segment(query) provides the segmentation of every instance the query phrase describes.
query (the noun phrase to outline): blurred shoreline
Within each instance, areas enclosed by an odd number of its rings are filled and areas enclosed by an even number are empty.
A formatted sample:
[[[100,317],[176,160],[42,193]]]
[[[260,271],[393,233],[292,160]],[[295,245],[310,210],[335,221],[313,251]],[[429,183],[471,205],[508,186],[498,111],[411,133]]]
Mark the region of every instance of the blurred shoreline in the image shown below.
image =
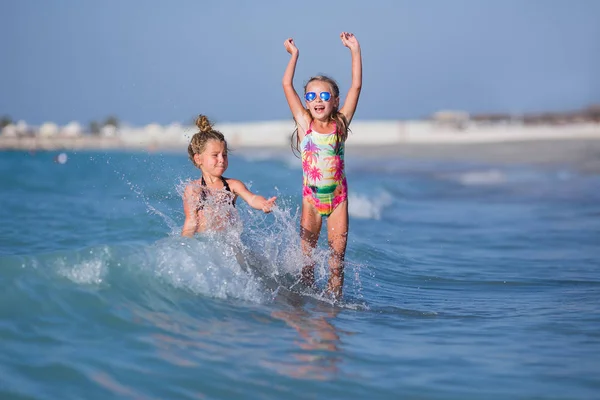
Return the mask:
[[[361,146],[348,146],[347,153],[350,157],[358,157],[370,159],[393,157],[409,159],[444,161],[449,162],[469,162],[487,164],[524,164],[545,167],[566,167],[574,169],[582,173],[600,173],[600,139],[573,139],[565,140],[554,139],[552,140],[539,140],[474,143],[449,143],[437,144],[407,143],[402,145],[365,147]]]
[[[348,143],[375,148],[409,144],[437,145],[545,141],[600,140],[600,122],[585,122],[556,125],[482,124],[458,125],[425,121],[353,121],[350,127]],[[175,125],[163,127],[155,123],[144,127],[138,128],[125,126],[120,128],[112,126],[97,134],[84,133],[78,128],[66,127],[61,130],[56,126],[48,127],[43,125],[40,129],[5,127],[0,135],[0,150],[64,150],[87,149],[93,150],[112,149],[186,149],[192,135],[198,131],[196,127]],[[263,122],[217,124],[216,129],[222,132],[231,146],[238,147],[288,147],[295,124],[291,121],[267,121]]]
[[[442,126],[409,125],[397,122],[378,122],[356,121],[351,126],[352,130],[347,143],[347,154],[351,157],[369,158],[386,157],[448,161],[468,161],[486,163],[510,164],[515,163],[545,165],[570,165],[581,171],[600,172],[600,124],[593,123],[552,126],[481,126],[468,129],[459,129]],[[186,153],[189,139],[196,129],[188,127],[173,135],[150,134],[146,131],[126,132],[110,136],[92,135],[63,136],[59,135],[45,136],[12,136],[0,135],[0,151],[79,151],[83,150],[98,151],[111,150]],[[261,123],[239,124],[222,124],[216,128],[224,133],[234,153],[290,154],[290,135],[295,125],[289,121],[276,121]]]

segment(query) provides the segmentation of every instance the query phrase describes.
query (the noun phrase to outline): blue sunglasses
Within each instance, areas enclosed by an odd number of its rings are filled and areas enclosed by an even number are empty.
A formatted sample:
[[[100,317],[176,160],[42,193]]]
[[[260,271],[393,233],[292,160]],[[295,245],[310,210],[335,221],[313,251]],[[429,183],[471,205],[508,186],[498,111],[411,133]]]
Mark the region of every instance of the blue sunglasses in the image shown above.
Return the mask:
[[[317,96],[318,95],[314,92],[306,92],[305,97],[306,101],[311,102],[315,100]],[[320,92],[319,95],[320,99],[326,102],[328,102],[331,98],[331,93],[329,92]]]

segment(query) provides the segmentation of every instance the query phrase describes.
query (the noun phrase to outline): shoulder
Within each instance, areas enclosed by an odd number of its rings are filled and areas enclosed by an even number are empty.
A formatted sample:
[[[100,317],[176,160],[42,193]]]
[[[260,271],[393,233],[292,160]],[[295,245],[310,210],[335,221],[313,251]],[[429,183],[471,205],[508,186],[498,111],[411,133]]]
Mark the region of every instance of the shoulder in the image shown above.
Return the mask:
[[[308,128],[308,126],[312,120],[312,117],[308,110],[304,108],[301,109],[295,116],[294,114],[294,118],[299,126],[303,128]]]
[[[232,192],[236,195],[248,190],[245,184],[241,181],[237,179],[229,178],[224,178],[229,186]]]
[[[296,122],[296,124],[298,128],[300,139],[302,139],[306,133],[310,128],[310,126],[312,122],[312,118],[310,114],[306,109],[302,109],[302,111],[297,114],[294,118]]]
[[[201,185],[199,181],[195,180],[196,181],[190,181],[186,186],[184,192],[184,197],[195,196],[196,194],[197,196],[200,191]]]
[[[224,178],[227,183],[232,189],[238,187],[242,186],[245,187],[245,184],[241,181],[237,179],[232,178],[228,178],[224,177]]]

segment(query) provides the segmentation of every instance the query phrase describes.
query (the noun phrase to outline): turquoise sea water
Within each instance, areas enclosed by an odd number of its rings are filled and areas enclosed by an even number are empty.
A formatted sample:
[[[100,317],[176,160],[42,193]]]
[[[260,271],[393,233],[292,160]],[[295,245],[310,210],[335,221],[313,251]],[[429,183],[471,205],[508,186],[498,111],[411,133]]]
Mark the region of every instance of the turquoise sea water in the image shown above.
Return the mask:
[[[560,166],[492,165],[453,161],[347,157],[351,215],[344,300],[336,305],[308,296],[293,302],[258,276],[241,268],[225,238],[216,235],[183,240],[178,234],[183,221],[180,193],[182,182],[199,176],[185,154],[69,152],[66,164],[54,163],[57,152],[5,152],[0,154],[0,399],[96,399],[119,398],[152,399],[399,399],[587,399],[600,398],[600,176]],[[300,162],[286,150],[270,152],[233,153],[227,175],[243,180],[258,194],[279,196],[279,209],[267,216],[238,203],[243,226],[242,241],[269,279],[297,273],[299,267],[297,230],[301,188]],[[325,241],[320,241],[318,285],[324,287]]]

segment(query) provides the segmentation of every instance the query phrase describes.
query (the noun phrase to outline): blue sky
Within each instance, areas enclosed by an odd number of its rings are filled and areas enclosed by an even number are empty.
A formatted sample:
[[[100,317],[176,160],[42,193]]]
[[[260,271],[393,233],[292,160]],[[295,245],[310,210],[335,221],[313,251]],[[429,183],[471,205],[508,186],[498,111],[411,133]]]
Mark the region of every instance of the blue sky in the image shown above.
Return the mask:
[[[35,124],[51,121],[62,124],[75,120],[85,125],[113,114],[132,125],[189,121],[201,112],[220,122],[275,120],[291,118],[279,83],[289,57],[282,44],[287,37],[294,37],[301,53],[295,81],[298,90],[310,76],[324,72],[339,81],[343,95],[350,84],[350,53],[339,41],[340,31],[353,31],[361,42],[364,66],[363,91],[355,118],[364,120],[423,118],[440,109],[458,109],[472,112],[529,112],[580,108],[600,101],[600,0],[353,0],[341,1],[221,0],[217,1],[185,0],[0,0],[0,44],[3,56],[0,66],[0,113]]]

